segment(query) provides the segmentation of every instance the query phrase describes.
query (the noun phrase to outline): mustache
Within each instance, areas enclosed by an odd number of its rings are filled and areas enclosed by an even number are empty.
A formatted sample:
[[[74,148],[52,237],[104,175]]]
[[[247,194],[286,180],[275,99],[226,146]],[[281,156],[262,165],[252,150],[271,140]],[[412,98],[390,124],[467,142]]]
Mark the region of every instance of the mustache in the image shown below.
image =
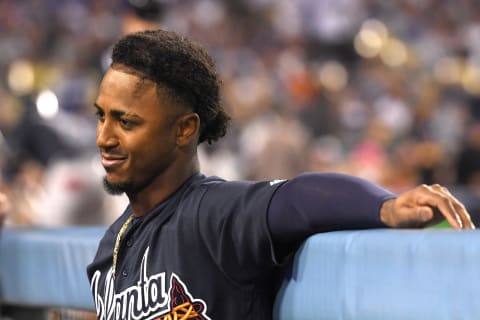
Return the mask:
[[[128,154],[117,148],[101,147],[103,148],[99,148],[100,154],[105,155],[113,156],[118,157],[126,157]]]

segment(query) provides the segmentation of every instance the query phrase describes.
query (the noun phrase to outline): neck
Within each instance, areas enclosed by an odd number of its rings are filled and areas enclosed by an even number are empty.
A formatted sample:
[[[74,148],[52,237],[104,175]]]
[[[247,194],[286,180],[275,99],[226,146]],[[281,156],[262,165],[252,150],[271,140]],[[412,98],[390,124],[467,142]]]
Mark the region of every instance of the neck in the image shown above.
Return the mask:
[[[144,215],[179,189],[186,180],[199,171],[199,164],[198,159],[196,156],[191,159],[189,163],[181,165],[174,165],[158,176],[148,185],[138,192],[127,194],[133,214],[136,218]]]

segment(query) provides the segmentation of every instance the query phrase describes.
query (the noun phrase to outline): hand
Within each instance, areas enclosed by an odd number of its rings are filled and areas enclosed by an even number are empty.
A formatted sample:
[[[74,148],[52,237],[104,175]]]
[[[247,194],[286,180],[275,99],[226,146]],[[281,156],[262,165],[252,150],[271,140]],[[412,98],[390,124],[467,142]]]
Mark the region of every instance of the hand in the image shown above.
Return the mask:
[[[458,229],[476,229],[470,218],[470,216],[462,203],[455,198],[445,187],[436,184],[434,185],[422,185],[400,195],[398,198],[385,201],[381,208],[380,217],[383,223],[391,227],[401,228],[418,227],[424,227],[436,224],[446,219],[453,228]]]

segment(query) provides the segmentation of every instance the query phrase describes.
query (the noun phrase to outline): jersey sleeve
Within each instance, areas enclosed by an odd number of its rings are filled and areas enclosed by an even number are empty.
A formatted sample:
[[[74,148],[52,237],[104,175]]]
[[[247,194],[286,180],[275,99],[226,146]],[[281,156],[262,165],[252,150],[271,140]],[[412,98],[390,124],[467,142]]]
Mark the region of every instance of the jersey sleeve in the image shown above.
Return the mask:
[[[284,257],[293,252],[306,238],[314,233],[341,230],[376,228],[383,228],[388,227],[380,221],[380,208],[384,201],[396,197],[396,195],[362,178],[338,173],[306,173],[298,176],[283,184],[275,194],[269,207],[268,218],[268,223],[275,245],[277,257]]]
[[[272,240],[267,223],[267,213],[271,198],[281,183],[269,182],[220,182],[209,185],[199,206],[198,230],[211,256],[227,275],[236,281],[248,281],[253,277],[257,277],[270,270],[278,263],[275,257]]]

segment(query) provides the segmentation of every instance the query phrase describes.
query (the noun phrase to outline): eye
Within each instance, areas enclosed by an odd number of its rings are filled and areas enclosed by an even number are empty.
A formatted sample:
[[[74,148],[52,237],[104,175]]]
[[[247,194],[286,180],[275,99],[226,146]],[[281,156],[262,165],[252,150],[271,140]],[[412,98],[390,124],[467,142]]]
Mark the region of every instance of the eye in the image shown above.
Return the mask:
[[[135,123],[134,122],[127,119],[121,118],[119,120],[120,125],[124,128],[126,129],[130,129],[134,127]]]
[[[95,112],[95,117],[96,117],[98,121],[103,121],[104,119],[104,112],[98,109]]]

